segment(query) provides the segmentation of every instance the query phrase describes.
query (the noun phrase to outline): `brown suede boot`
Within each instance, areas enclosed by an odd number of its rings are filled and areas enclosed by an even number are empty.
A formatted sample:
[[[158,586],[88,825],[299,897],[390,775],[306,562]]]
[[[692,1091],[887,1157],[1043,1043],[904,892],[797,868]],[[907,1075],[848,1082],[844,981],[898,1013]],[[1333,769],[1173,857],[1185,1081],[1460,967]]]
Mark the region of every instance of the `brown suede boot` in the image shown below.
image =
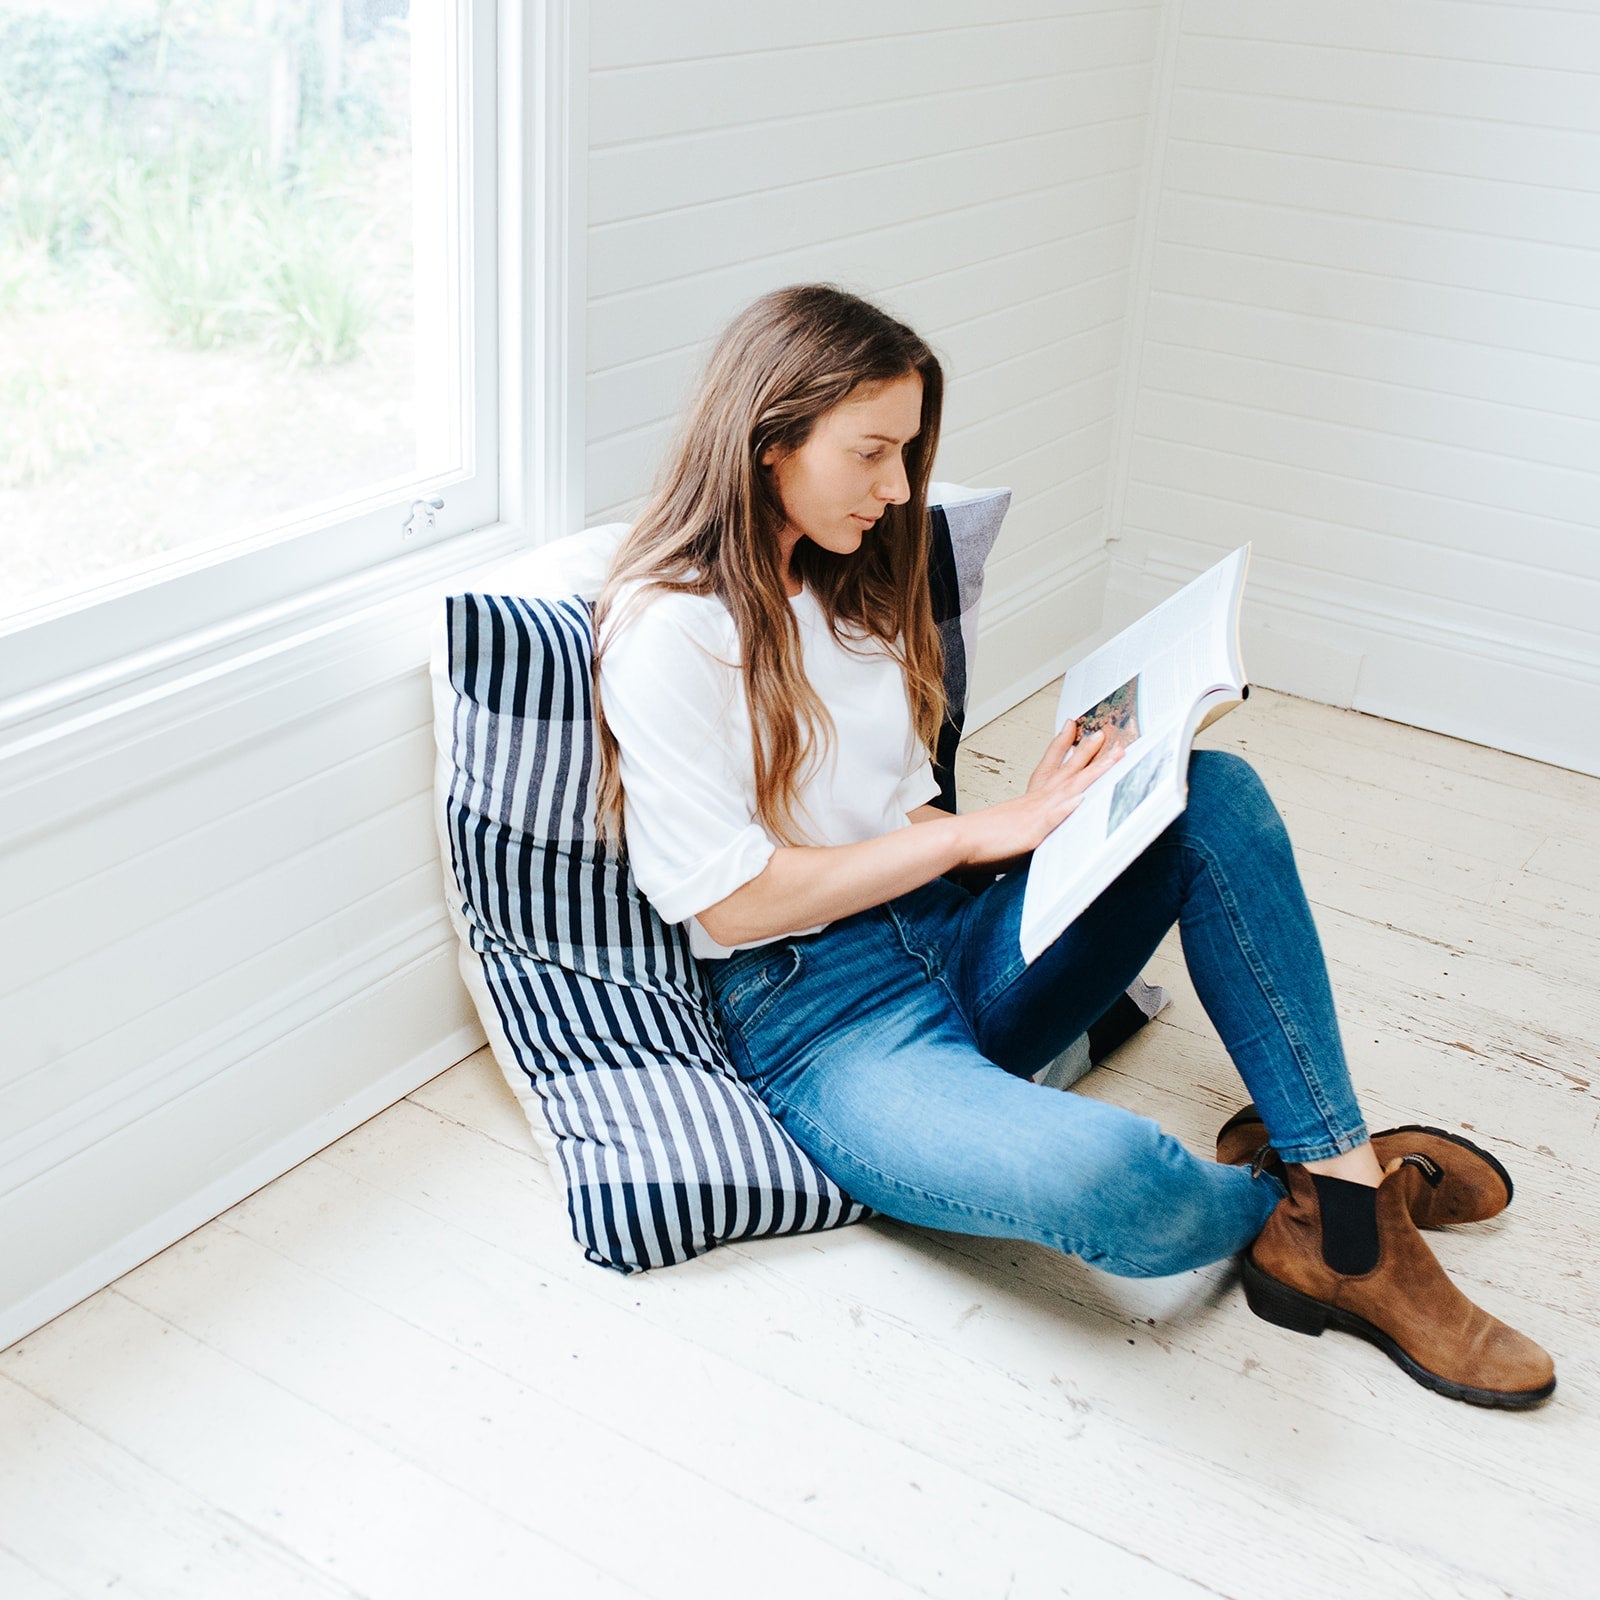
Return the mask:
[[[1285,1167],[1289,1196],[1281,1202],[1242,1261],[1244,1288],[1251,1310],[1269,1322],[1317,1337],[1329,1326],[1373,1342],[1421,1384],[1447,1396],[1490,1408],[1523,1409],[1544,1401],[1556,1387],[1552,1360],[1540,1346],[1479,1308],[1453,1285],[1413,1223],[1410,1207],[1426,1179],[1415,1158],[1403,1158],[1388,1169],[1376,1195],[1380,1260],[1370,1272],[1350,1276],[1333,1271],[1324,1261],[1318,1196],[1309,1174],[1296,1163]]]
[[[1513,1182],[1503,1165],[1492,1155],[1461,1136],[1423,1125],[1407,1125],[1372,1134],[1371,1143],[1380,1165],[1387,1168],[1394,1159],[1415,1153],[1427,1159],[1422,1172],[1425,1182],[1415,1194],[1411,1216],[1418,1227],[1429,1228],[1488,1219],[1506,1208],[1512,1198]],[[1283,1180],[1283,1164],[1269,1144],[1265,1125],[1254,1105],[1247,1105],[1224,1124],[1217,1137],[1217,1162],[1240,1165],[1259,1161],[1260,1167]]]

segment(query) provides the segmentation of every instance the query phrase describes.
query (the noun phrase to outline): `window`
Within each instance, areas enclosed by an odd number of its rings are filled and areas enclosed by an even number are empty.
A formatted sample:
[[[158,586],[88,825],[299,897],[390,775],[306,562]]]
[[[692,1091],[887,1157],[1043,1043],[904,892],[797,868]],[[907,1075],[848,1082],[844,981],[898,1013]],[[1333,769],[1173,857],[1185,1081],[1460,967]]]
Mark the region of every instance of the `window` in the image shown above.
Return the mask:
[[[498,163],[498,139],[530,133],[529,116],[505,117],[543,89],[522,70],[538,49],[566,48],[561,6],[498,7],[490,0],[74,0],[43,11],[0,2],[0,698],[56,693],[65,679],[120,673],[143,653],[161,654],[497,520],[500,501],[503,222]]]

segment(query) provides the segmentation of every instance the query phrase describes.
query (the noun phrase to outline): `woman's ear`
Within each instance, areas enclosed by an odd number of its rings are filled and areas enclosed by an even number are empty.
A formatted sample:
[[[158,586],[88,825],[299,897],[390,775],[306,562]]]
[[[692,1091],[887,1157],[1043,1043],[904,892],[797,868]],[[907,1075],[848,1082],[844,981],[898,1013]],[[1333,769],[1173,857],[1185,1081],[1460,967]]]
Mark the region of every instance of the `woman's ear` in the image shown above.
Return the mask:
[[[780,445],[774,444],[768,446],[760,455],[758,463],[761,467],[768,468],[776,464],[781,460],[784,453]]]

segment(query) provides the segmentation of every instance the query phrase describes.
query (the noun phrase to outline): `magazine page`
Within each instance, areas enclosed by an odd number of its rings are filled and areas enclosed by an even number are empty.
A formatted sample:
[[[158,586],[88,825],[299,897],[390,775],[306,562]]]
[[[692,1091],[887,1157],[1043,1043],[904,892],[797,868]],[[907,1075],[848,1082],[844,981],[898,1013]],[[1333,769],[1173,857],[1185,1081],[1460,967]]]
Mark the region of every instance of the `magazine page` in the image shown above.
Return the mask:
[[[1114,728],[1125,743],[1124,758],[1085,793],[1075,811],[1034,851],[1023,912],[1021,946],[1030,961],[1180,813],[1186,800],[1187,757],[1194,733],[1208,710],[1213,714],[1246,692],[1237,647],[1237,618],[1249,553],[1248,544],[1203,574],[1066,673],[1058,706],[1057,729],[1076,716],[1084,736],[1101,727]]]
[[[1030,962],[1181,813],[1185,802],[1187,745],[1180,728],[1171,728],[1159,736],[1146,736],[1084,794],[1077,809],[1042,842],[1032,855],[1020,931],[1022,954]]]
[[[1078,716],[1086,733],[1109,721],[1133,738],[1181,724],[1202,693],[1237,680],[1231,599],[1241,586],[1250,548],[1246,545],[1205,572],[1066,672],[1057,706],[1056,728]]]

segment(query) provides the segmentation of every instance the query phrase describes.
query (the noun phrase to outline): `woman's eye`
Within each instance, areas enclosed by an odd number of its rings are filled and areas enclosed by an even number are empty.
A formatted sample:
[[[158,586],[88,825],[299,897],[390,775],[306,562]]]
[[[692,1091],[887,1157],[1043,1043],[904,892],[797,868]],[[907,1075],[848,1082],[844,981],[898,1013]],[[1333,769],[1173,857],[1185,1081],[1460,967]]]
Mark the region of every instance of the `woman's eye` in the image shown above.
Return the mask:
[[[869,451],[859,451],[858,453],[863,460],[869,462],[874,462],[880,459],[883,453],[881,449]]]

